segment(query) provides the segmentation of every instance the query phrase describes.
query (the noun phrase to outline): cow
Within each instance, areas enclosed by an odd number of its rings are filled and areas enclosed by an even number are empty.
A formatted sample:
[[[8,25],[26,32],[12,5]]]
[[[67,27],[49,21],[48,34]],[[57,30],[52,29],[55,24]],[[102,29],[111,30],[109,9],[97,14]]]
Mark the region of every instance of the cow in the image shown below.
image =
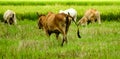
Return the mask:
[[[7,10],[4,14],[3,16],[4,22],[10,24],[10,25],[13,24],[17,24],[16,20],[16,16],[15,12],[11,10]]]
[[[69,11],[70,15],[71,16],[73,17],[75,22],[76,22],[77,16],[77,11],[75,9],[71,8],[70,8],[66,10],[60,10],[59,13],[63,13],[68,14]]]
[[[73,19],[69,14],[68,12],[68,15],[63,13],[54,14],[53,12],[49,12],[46,16],[44,15],[39,15],[39,22],[37,23],[40,23],[40,27],[38,24],[39,28],[42,28],[46,33],[46,35],[50,37],[51,34],[54,33],[56,34],[56,38],[57,40],[60,33],[63,35],[63,39],[61,45],[62,47],[65,41],[67,44],[67,34],[69,27],[71,23],[71,19],[72,21]],[[81,38],[81,36],[79,34],[79,27],[77,33],[79,38]]]
[[[95,9],[90,9],[86,11],[84,15],[78,22],[79,25],[85,25],[85,26],[91,22],[92,23],[96,22],[97,20],[98,24],[101,24],[100,13],[100,12]]]

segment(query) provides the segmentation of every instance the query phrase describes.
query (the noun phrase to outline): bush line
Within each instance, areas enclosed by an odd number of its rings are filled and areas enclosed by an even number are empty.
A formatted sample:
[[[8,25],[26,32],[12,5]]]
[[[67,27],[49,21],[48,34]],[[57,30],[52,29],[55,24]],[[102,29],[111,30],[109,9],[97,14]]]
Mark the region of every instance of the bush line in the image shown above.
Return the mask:
[[[120,12],[119,14],[115,14],[109,13],[108,14],[104,15],[106,14],[101,14],[101,20],[104,21],[120,21]],[[37,17],[36,13],[33,13],[29,14],[31,13],[27,13],[25,14],[17,14],[17,19],[20,20],[28,19],[31,20],[38,20],[38,15]],[[78,15],[77,18],[77,20],[81,19],[83,15]],[[0,20],[3,21],[3,14],[0,14]]]
[[[5,1],[0,1],[0,5],[120,5],[120,2],[118,1],[41,1],[35,2],[37,1],[7,1],[9,2]]]

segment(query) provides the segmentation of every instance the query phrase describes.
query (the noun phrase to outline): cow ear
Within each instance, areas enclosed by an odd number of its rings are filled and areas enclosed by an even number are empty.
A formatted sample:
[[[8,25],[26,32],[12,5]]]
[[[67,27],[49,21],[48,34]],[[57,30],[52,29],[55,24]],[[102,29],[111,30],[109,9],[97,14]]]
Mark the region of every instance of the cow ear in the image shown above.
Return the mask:
[[[38,16],[39,18],[40,16],[38,12],[37,11],[36,13]]]

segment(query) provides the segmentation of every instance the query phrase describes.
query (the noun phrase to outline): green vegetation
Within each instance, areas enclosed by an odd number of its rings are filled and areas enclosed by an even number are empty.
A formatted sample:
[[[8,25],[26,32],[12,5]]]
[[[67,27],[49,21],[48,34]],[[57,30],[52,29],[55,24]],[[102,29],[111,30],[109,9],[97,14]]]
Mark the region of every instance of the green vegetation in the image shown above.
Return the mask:
[[[69,1],[67,0],[65,1],[11,1],[5,2],[7,1],[2,1],[1,0],[0,5],[57,5],[55,4],[64,5],[120,5],[120,2],[116,1],[109,1],[111,2],[105,1],[71,1],[73,0]]]
[[[77,17],[78,15],[78,20],[83,16],[85,11],[91,8],[98,9],[96,10],[100,11],[101,15],[101,19],[104,21],[105,20],[119,20],[120,13],[119,9],[120,11],[120,6],[119,5],[115,6],[114,5],[112,6],[107,5],[109,6],[78,6],[80,5],[76,6],[72,5],[71,6],[65,5],[67,6],[61,5],[57,5],[53,6],[49,5],[42,6],[36,5],[38,6],[30,6],[32,5],[28,6],[12,6],[14,5],[6,6],[7,5],[3,6],[3,4],[0,9],[1,10],[0,15],[0,19],[2,20],[4,12],[8,9],[10,9],[16,12],[18,20],[29,19],[34,20],[38,19],[36,12],[39,12],[41,14],[48,14],[46,13],[51,11],[55,13],[56,13],[60,12],[58,11],[62,9],[63,10],[70,8],[72,8],[76,9],[76,10],[78,13]]]
[[[21,1],[6,0],[8,1],[0,1],[0,20],[3,20],[3,17],[2,19],[4,12],[8,9],[10,9],[16,12],[17,18],[17,25],[11,25],[5,24],[2,22],[0,22],[0,59],[120,59],[120,21],[120,6],[119,4],[120,2],[112,1],[102,1],[101,0],[100,5],[97,1],[88,3],[87,1],[77,2],[75,2],[79,0],[75,0],[74,3],[71,3],[72,0],[66,1],[61,2],[60,0],[58,1],[54,1],[48,2],[49,1],[44,1],[43,4],[38,4],[42,2],[41,1],[37,2],[29,0],[31,2],[19,0]],[[83,27],[79,26],[80,30],[80,33],[82,37],[81,39],[78,38],[76,32],[77,28],[74,23],[72,23],[69,29],[67,37],[68,38],[68,42],[66,45],[65,43],[63,47],[60,46],[62,39],[62,35],[60,35],[59,40],[56,40],[55,35],[56,34],[52,34],[50,37],[50,38],[46,36],[45,32],[42,30],[38,29],[37,22],[38,17],[35,12],[39,12],[41,14],[47,14],[47,12],[51,11],[55,13],[58,13],[60,9],[66,10],[65,9],[71,8],[71,7],[76,9],[78,13],[78,20],[82,17],[85,11],[90,8],[94,8],[101,12],[101,16],[102,24],[100,25],[96,24],[98,23],[90,24],[86,27]],[[58,3],[56,4],[55,2],[56,2]]]
[[[0,57],[7,59],[25,59],[23,58],[30,59],[28,58],[33,59],[43,59],[48,58],[46,59],[68,58],[68,59],[70,58],[74,59],[75,58],[83,58],[87,59],[90,58],[94,58],[107,59],[105,58],[112,59],[119,59],[120,57],[120,49],[119,45],[120,41],[120,23],[118,22],[112,21],[114,22],[104,22],[100,25],[96,24],[98,23],[88,25],[87,27],[80,27],[80,33],[82,37],[81,39],[78,38],[76,34],[76,28],[75,24],[71,23],[73,24],[71,25],[67,36],[68,38],[68,44],[64,44],[64,46],[62,47],[60,46],[62,38],[62,35],[60,35],[59,40],[56,40],[54,34],[49,38],[46,36],[43,30],[39,30],[37,26],[36,21],[25,20],[23,21],[18,21],[18,25],[14,26],[15,25],[9,26],[6,24],[0,23],[0,28],[2,28],[2,30],[0,32]]]

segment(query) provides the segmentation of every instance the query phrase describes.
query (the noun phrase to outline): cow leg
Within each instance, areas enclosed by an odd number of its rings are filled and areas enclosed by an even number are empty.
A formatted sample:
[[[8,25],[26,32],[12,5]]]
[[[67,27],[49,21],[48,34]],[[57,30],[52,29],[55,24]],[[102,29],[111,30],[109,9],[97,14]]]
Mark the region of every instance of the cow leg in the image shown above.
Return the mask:
[[[95,23],[95,19],[93,18],[91,18],[91,22],[94,23]]]
[[[51,33],[47,30],[45,30],[45,32],[47,36],[49,39],[50,41],[50,37]]]
[[[62,47],[65,41],[67,44],[67,39],[66,35],[67,37],[67,33],[64,29],[63,34],[63,40],[61,45]]]
[[[50,36],[52,32],[50,31],[48,31],[48,36]]]
[[[56,38],[58,41],[59,33],[55,33],[56,34]]]
[[[90,24],[86,21],[84,25],[87,26],[87,24]]]
[[[50,37],[51,34],[48,29],[47,31],[44,27],[45,32],[48,37]]]
[[[17,21],[15,20],[17,20],[15,15],[13,19],[14,20],[14,24],[17,24]]]
[[[4,22],[4,23],[8,23],[5,19]]]
[[[98,13],[97,11],[95,15],[98,23],[99,24],[101,24],[101,19],[99,11]]]
[[[101,24],[100,15],[98,15],[97,18],[98,24]]]
[[[61,45],[62,47],[65,41],[67,44],[67,30],[66,32],[67,28],[66,30],[67,27],[66,26],[62,27],[58,27],[58,32],[59,30],[61,34],[62,32],[63,38]]]
[[[63,35],[63,40],[61,45],[62,47],[65,41],[67,44],[67,39],[66,35]]]

